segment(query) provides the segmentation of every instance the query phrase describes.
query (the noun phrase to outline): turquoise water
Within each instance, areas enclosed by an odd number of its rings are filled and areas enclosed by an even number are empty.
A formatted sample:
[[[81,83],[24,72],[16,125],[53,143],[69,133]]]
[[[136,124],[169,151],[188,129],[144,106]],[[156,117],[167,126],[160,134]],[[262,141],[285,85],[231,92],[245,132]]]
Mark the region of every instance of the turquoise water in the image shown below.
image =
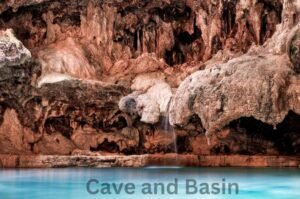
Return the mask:
[[[250,198],[261,199],[300,199],[300,169],[249,169],[227,168],[154,168],[134,169],[115,168],[111,169],[38,169],[16,170],[0,170],[0,199],[7,199],[100,199],[104,198],[131,199],[140,199],[144,198],[155,199],[166,199],[187,198],[208,199],[229,198],[246,199]],[[109,196],[100,192],[109,185],[103,186],[103,183],[110,183],[109,188],[113,190],[113,183],[117,189],[121,183],[130,183],[134,184],[134,193],[130,195],[122,190],[121,194],[117,194],[113,191]],[[224,193],[212,194],[211,183],[223,183],[227,185],[226,183],[238,183],[238,195],[235,189],[230,195],[227,188]],[[192,180],[197,183],[197,187],[201,188],[205,187],[205,194],[201,194],[200,191],[194,194],[186,194],[186,184],[187,180]],[[166,191],[162,194],[162,187],[157,186],[157,194],[154,194],[154,183],[162,183],[163,187],[173,183],[173,190]],[[99,190],[97,194],[93,195],[88,193],[87,188],[87,183],[90,179],[94,179],[98,181],[97,185],[94,181],[89,187],[92,192]],[[148,183],[147,188],[152,189],[152,195],[142,193],[142,189],[146,186],[144,183]],[[210,194],[207,194],[207,184],[209,187]],[[190,187],[189,187],[190,192],[196,191]],[[174,192],[177,185],[177,193]]]

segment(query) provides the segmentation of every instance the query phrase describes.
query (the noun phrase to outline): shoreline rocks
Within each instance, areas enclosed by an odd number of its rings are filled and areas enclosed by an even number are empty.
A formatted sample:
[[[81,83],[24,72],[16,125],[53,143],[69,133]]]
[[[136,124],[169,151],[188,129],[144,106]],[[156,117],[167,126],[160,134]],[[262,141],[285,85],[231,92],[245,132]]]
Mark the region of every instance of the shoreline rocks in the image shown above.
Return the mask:
[[[78,167],[91,167],[100,168],[123,167],[138,167],[161,166],[171,166],[194,167],[293,167],[297,168],[300,164],[300,157],[278,156],[243,156],[239,155],[233,156],[205,156],[187,155],[165,154],[153,154],[151,155],[115,156],[65,156],[27,155],[29,156],[23,155],[18,156],[14,155],[0,155],[0,167],[5,168],[55,168]]]

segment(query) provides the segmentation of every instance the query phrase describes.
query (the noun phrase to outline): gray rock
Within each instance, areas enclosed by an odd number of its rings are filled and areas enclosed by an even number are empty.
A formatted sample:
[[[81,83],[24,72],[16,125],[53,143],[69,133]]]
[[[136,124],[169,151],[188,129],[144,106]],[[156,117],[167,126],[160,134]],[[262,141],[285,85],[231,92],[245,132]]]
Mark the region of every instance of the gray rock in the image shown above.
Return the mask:
[[[0,67],[7,66],[22,64],[31,57],[31,54],[29,50],[23,45],[21,41],[17,40],[15,37],[12,29],[9,29],[5,31],[0,31]]]

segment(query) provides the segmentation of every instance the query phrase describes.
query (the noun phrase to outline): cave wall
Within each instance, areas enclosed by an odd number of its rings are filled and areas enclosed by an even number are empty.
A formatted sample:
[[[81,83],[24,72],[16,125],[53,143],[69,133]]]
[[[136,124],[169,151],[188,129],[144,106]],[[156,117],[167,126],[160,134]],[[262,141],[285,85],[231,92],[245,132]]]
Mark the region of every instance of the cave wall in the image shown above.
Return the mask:
[[[16,35],[37,57],[39,53],[42,60],[47,59],[44,55],[56,50],[55,47],[62,48],[59,42],[71,38],[82,47],[89,63],[97,72],[94,77],[83,76],[87,78],[100,78],[102,72],[108,73],[115,63],[121,60],[133,59],[145,53],[154,53],[157,58],[162,58],[169,66],[197,61],[206,61],[221,50],[226,49],[235,53],[247,51],[252,44],[262,44],[274,34],[277,24],[281,23],[282,4],[279,0],[273,1],[191,1],[182,0],[162,1],[150,0],[146,1],[85,1],[46,1],[41,3],[18,8],[9,8],[1,12],[0,23],[1,29],[13,28]],[[44,54],[43,51],[49,49]]]
[[[200,155],[244,154],[251,155],[299,155],[299,77],[299,6],[293,1],[273,0],[233,0],[229,1],[173,0],[98,1],[94,0],[72,1],[47,0],[41,1],[15,1],[3,0],[0,4],[0,154],[49,154],[53,155],[88,154],[106,154],[189,153]]]

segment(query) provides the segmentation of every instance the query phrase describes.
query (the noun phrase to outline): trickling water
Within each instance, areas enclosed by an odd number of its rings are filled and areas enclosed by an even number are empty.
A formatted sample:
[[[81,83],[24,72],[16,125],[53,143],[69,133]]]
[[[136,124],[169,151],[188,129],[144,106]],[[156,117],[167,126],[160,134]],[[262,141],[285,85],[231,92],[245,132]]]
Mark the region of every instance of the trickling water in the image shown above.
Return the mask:
[[[169,114],[167,113],[163,119],[163,127],[165,132],[168,133],[172,134],[172,135],[174,150],[175,153],[178,153],[177,144],[177,138],[175,130],[173,126],[171,124],[170,126],[169,119]]]
[[[170,101],[172,100],[170,100],[167,106],[167,109],[164,117],[162,122],[163,124],[164,131],[168,133],[171,133],[172,135],[174,150],[174,152],[177,154],[178,153],[177,140],[176,132],[174,128],[170,123],[169,118],[169,111]]]

